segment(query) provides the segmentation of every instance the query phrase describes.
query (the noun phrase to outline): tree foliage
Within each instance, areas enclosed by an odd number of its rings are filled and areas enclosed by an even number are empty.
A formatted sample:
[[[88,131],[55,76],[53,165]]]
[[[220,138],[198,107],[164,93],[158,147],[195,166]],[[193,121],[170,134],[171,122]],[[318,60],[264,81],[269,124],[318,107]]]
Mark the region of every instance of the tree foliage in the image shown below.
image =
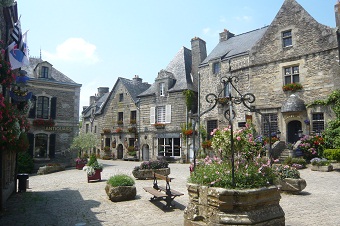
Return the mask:
[[[73,149],[77,149],[80,151],[86,151],[91,149],[99,145],[99,141],[95,135],[90,133],[83,134],[83,133],[74,138],[71,147]]]

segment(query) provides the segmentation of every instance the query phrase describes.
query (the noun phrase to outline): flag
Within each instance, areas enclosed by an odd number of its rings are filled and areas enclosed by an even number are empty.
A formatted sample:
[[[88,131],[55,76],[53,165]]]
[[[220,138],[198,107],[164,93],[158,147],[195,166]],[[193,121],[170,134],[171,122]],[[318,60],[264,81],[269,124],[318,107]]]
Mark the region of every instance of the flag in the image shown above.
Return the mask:
[[[23,40],[21,29],[20,18],[15,24],[13,28],[12,33],[10,35],[14,42],[17,44],[19,50],[24,51]]]
[[[22,67],[24,65],[29,65],[29,60],[27,42],[27,31],[22,35],[23,43],[23,50],[21,50],[19,49],[17,44],[15,41],[13,42],[8,46],[9,58],[12,70]]]

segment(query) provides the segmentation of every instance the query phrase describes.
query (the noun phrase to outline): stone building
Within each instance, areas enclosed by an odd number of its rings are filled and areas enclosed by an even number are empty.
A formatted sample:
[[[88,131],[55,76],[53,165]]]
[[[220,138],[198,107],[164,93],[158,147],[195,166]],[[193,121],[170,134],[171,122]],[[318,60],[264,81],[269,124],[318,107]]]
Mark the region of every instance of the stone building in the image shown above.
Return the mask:
[[[34,158],[36,162],[57,161],[63,161],[63,157],[67,154],[73,139],[79,132],[79,110],[80,92],[81,84],[76,83],[68,77],[53,67],[52,64],[39,58],[30,58],[30,65],[21,68],[31,80],[28,81],[29,89],[33,94],[31,101],[32,105],[28,118],[30,121],[31,127],[28,133],[29,142],[30,142],[29,152]]]
[[[131,157],[135,154],[131,153],[132,152],[139,153],[134,147],[137,145],[136,140],[138,140],[138,122],[137,118],[139,105],[137,95],[148,89],[151,86],[147,83],[145,83],[137,75],[131,80],[119,77],[112,89],[111,92],[107,92],[109,88],[100,88],[97,97],[91,97],[90,101],[91,105],[82,112],[83,122],[82,132],[96,134],[101,141],[101,146],[97,147],[96,154],[104,155],[108,154],[103,151],[104,147],[110,148],[109,154],[115,158],[121,159]]]
[[[271,24],[265,27],[237,35],[225,29],[220,35],[220,41],[208,56],[200,65],[201,91],[200,95],[201,111],[209,108],[210,104],[204,100],[208,93],[218,94],[224,88],[224,84],[219,82],[222,76],[238,76],[239,81],[235,84],[240,93],[239,95],[234,89],[226,88],[219,97],[225,97],[231,92],[232,96],[240,97],[241,94],[251,93],[255,95],[255,102],[247,104],[260,112],[258,113],[251,112],[242,104],[233,104],[236,115],[234,122],[234,127],[243,127],[248,120],[254,123],[259,133],[268,136],[269,132],[273,135],[281,133],[281,140],[291,143],[297,142],[300,133],[307,134],[322,132],[327,126],[327,121],[333,118],[334,114],[329,107],[317,105],[309,106],[313,101],[326,99],[331,92],[340,88],[339,65],[339,52],[337,28],[333,28],[319,23],[295,0],[285,0]],[[218,127],[225,127],[228,123],[223,114],[226,109],[222,104],[218,104],[216,108],[201,117],[201,123],[207,126],[208,131]],[[338,27],[339,25],[339,2],[335,7]],[[292,83],[300,85],[293,87]],[[269,122],[271,126],[271,131],[269,131]]]
[[[181,130],[181,126],[188,123],[188,113],[185,96],[182,91],[191,90],[197,95],[197,78],[198,66],[206,56],[206,49],[205,42],[197,37],[191,40],[192,50],[182,47],[178,53],[168,65],[165,70],[161,70],[150,88],[138,96],[140,99],[140,114],[139,119],[140,127],[140,149],[142,153],[141,159],[145,160],[154,159],[158,157],[163,157],[186,161],[192,154],[190,154],[190,143],[186,143],[182,138]],[[193,105],[193,111],[197,108]]]

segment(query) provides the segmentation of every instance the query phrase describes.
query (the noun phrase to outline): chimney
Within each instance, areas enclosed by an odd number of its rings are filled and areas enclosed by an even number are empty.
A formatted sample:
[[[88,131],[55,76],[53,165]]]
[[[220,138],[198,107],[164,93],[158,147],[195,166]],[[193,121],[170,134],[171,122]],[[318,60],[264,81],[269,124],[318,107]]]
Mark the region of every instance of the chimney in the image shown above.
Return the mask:
[[[96,96],[90,96],[90,103],[88,104],[92,105],[96,100]]]
[[[340,25],[340,1],[338,0],[334,7],[335,15],[336,25],[339,29]]]
[[[98,93],[97,97],[98,99],[104,95],[104,94],[109,92],[109,87],[99,87],[98,89]]]
[[[219,42],[225,41],[232,37],[236,36],[235,35],[227,30],[228,29],[224,29],[224,31],[219,34],[220,36]]]
[[[193,83],[195,87],[197,87],[198,79],[198,72],[199,66],[207,56],[206,46],[206,42],[203,40],[197,37],[195,37],[191,39],[191,43],[192,61],[192,66],[191,73],[193,77]]]
[[[135,76],[133,79],[133,84],[136,84],[134,85],[142,83],[142,79],[138,77],[140,76],[136,75]]]

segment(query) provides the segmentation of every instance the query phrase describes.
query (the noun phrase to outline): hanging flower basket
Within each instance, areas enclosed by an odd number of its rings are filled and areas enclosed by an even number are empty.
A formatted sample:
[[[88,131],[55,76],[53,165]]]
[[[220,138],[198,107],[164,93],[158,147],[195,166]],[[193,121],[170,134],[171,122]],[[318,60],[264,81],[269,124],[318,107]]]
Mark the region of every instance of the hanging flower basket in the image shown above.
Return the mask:
[[[228,97],[224,97],[222,98],[218,98],[217,101],[219,104],[224,105],[228,105],[229,101],[229,98]]]

